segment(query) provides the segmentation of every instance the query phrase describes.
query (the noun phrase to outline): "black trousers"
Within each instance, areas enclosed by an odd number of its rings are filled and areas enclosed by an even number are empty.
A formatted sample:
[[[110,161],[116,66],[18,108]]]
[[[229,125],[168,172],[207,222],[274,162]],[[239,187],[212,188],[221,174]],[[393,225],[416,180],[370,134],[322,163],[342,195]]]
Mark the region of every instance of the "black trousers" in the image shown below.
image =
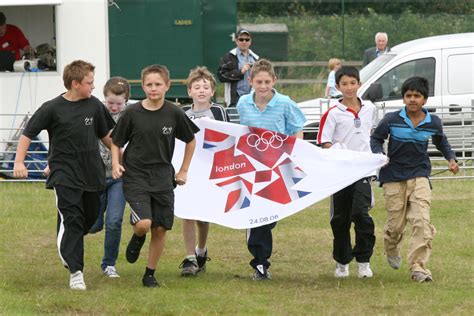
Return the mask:
[[[369,213],[372,200],[372,193],[369,179],[364,178],[360,180],[334,194],[331,199],[331,218],[330,222],[334,237],[333,244],[333,257],[339,264],[347,264],[355,257],[357,262],[369,262],[372,255],[375,242],[374,227],[374,223]],[[354,223],[355,235],[355,244],[352,248],[351,241],[350,230],[352,222]]]
[[[62,186],[55,186],[55,191],[58,211],[57,234],[57,244],[60,257],[63,264],[72,273],[79,270],[82,271],[84,266],[84,237],[89,231],[97,219],[99,213],[100,201],[100,192],[89,192],[74,188]]]
[[[255,270],[258,265],[263,265],[267,270],[271,264],[268,260],[271,256],[272,252],[272,247],[273,243],[272,238],[272,229],[276,226],[277,222],[258,227],[249,229],[247,231],[247,243],[248,249],[254,258],[250,262],[250,264]]]

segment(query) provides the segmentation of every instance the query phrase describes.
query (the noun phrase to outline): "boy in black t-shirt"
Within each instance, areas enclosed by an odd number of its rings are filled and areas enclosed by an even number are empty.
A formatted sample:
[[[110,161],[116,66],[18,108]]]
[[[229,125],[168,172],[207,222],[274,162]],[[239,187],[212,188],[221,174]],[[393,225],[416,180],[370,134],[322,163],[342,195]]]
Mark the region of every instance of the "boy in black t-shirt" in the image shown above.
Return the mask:
[[[151,231],[151,239],[149,249],[148,263],[142,281],[144,287],[155,287],[159,286],[154,276],[157,264],[164,248],[167,229],[172,229],[174,216],[174,189],[176,185],[185,185],[187,178],[187,173],[195,147],[195,140],[194,135],[199,129],[178,106],[165,100],[165,95],[170,87],[169,73],[166,67],[159,65],[151,65],[142,70],[141,79],[146,98],[142,101],[131,105],[125,110],[112,133],[113,140],[112,149],[112,174],[114,178],[119,178],[124,175],[123,185],[125,197],[131,208],[131,223],[133,227],[134,233],[127,247],[126,258],[128,262],[134,263],[138,258],[148,232]],[[176,137],[186,143],[185,152],[180,170],[176,174],[172,164],[172,159]],[[127,144],[123,157],[123,167],[120,163],[120,149]]]
[[[99,152],[98,138],[110,148],[111,140],[109,134],[114,125],[113,120],[101,101],[91,95],[94,85],[94,66],[88,62],[77,60],[66,66],[63,73],[63,79],[67,92],[43,104],[34,114],[29,121],[18,143],[14,167],[14,177],[25,178],[29,175],[24,163],[26,154],[32,139],[45,129],[48,131],[50,145],[48,155],[48,165],[50,170],[45,187],[55,190],[58,211],[57,242],[60,257],[64,265],[70,272],[70,289],[85,290],[86,286],[83,279],[84,253],[83,236],[87,234],[97,218],[99,209],[99,194],[105,187],[105,170]]]

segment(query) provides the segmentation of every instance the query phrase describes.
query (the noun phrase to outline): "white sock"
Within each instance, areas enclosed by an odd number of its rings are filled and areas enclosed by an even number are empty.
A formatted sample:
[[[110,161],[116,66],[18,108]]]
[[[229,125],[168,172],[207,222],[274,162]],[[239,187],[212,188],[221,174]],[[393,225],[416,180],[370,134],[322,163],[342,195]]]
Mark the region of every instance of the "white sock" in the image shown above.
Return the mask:
[[[199,256],[204,256],[207,250],[207,247],[203,248],[199,248],[197,246],[195,250],[198,257]]]
[[[186,256],[186,260],[187,259],[191,261],[197,261],[196,256],[194,255],[188,255],[190,256]]]

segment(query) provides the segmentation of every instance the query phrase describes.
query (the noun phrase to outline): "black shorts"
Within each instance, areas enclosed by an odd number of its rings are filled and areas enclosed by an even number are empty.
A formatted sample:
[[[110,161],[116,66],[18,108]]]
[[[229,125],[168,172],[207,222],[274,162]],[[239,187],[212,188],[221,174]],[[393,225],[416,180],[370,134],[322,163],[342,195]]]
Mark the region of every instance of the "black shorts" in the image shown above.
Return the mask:
[[[126,190],[124,193],[126,201],[129,203],[131,209],[130,222],[133,225],[139,221],[145,219],[150,219],[152,222],[152,229],[160,226],[168,230],[172,229],[174,218],[174,191],[156,192],[150,192],[135,190]]]

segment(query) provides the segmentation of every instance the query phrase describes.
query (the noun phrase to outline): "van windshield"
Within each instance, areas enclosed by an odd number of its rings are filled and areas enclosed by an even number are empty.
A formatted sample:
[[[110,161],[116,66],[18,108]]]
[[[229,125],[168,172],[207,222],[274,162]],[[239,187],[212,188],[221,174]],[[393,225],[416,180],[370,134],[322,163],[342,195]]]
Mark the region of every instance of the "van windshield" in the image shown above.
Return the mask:
[[[378,57],[374,60],[371,62],[360,71],[360,81],[364,83],[368,81],[368,79],[372,77],[375,72],[382,68],[382,67],[396,56],[395,54],[382,54],[382,55]]]

